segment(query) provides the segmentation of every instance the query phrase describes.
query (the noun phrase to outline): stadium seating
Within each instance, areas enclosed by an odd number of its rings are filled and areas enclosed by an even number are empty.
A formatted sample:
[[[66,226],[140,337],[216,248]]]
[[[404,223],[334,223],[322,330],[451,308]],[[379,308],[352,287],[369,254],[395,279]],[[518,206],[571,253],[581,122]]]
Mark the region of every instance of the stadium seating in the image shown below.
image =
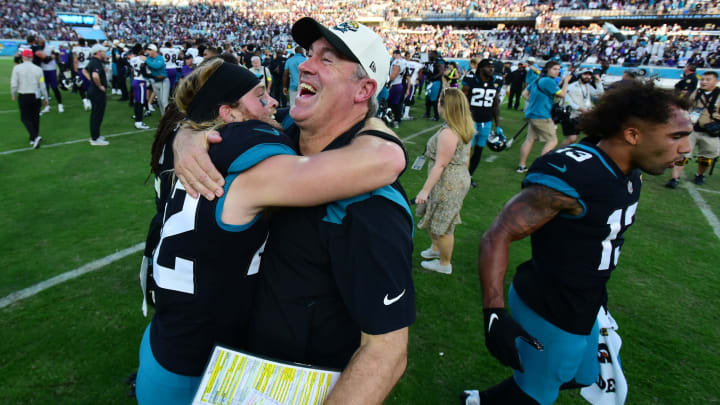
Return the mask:
[[[5,38],[24,38],[30,34],[40,34],[51,40],[71,41],[76,39],[76,33],[57,19],[55,13],[59,11],[71,11],[95,14],[100,17],[100,25],[109,39],[119,39],[127,43],[170,42],[179,43],[192,38],[201,38],[206,44],[219,45],[229,42],[237,45],[249,43],[264,49],[293,46],[289,34],[291,23],[300,16],[310,15],[324,23],[352,19],[373,23],[379,33],[385,37],[388,48],[425,52],[430,49],[438,49],[444,57],[467,58],[473,55],[487,56],[505,59],[525,59],[531,56],[543,59],[557,59],[568,62],[575,61],[599,36],[599,31],[588,31],[587,27],[544,30],[509,25],[503,30],[483,30],[476,27],[464,27],[471,19],[500,18],[534,20],[538,15],[570,18],[579,17],[598,19],[627,16],[667,16],[697,13],[720,13],[717,2],[668,0],[657,2],[635,0],[601,1],[567,0],[552,2],[509,0],[478,1],[402,0],[391,1],[377,0],[313,0],[302,2],[287,0],[239,0],[231,3],[215,2],[163,2],[158,6],[143,2],[89,1],[85,0],[68,3],[50,0],[34,0],[23,2],[0,1],[0,34]],[[720,60],[715,54],[719,44],[716,36],[696,35],[690,37],[678,25],[664,26],[659,19],[654,27],[625,28],[628,33],[640,33],[626,44],[602,51],[596,56],[621,65],[628,60],[667,66],[679,66],[690,60],[711,67],[707,59]],[[405,25],[411,20],[416,26]]]

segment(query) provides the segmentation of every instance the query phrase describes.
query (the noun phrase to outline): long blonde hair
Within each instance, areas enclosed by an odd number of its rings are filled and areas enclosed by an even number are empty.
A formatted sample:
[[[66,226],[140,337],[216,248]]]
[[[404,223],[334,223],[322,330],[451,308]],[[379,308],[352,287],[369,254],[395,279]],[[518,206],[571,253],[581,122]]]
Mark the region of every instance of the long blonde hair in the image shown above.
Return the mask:
[[[469,143],[472,139],[475,133],[475,124],[472,118],[467,98],[459,89],[450,87],[443,90],[440,95],[439,102],[443,109],[442,115],[451,130],[457,134],[465,144]]]
[[[185,78],[181,80],[176,89],[174,99],[178,109],[184,114],[188,114],[187,109],[200,90],[214,73],[225,61],[220,58],[214,58],[202,63]],[[189,127],[195,130],[219,129],[226,124],[218,114],[212,120],[201,122],[196,122],[188,119],[184,121],[183,126]],[[228,105],[232,108],[236,108],[240,103],[236,102]]]

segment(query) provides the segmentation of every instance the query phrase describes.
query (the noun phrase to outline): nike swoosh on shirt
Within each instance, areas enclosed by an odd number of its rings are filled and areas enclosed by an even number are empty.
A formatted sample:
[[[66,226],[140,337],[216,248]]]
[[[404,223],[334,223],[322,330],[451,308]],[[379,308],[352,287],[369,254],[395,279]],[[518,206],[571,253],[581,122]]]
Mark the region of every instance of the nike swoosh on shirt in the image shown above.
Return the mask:
[[[552,164],[553,163],[549,163],[547,164],[554,168],[561,172],[561,173],[565,173],[567,170],[567,168],[565,164],[564,163],[562,167]]]
[[[490,332],[492,325],[495,320],[499,318],[497,314],[493,313],[494,314],[491,314],[488,326],[488,333]]]
[[[391,299],[390,300],[387,294],[386,295],[383,302],[385,306],[387,306],[391,305],[397,301],[404,295],[406,290],[404,289],[399,295]]]

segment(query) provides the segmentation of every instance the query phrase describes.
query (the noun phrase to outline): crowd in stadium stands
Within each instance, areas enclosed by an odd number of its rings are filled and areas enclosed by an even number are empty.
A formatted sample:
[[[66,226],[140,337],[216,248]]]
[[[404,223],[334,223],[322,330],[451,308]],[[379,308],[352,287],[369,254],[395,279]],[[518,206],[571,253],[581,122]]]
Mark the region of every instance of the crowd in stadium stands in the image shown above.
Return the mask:
[[[422,12],[451,12],[459,10],[473,10],[486,13],[504,14],[532,10],[547,9],[548,5],[536,1],[498,0],[483,2],[472,0],[441,1],[437,0],[400,0],[377,4],[371,0],[350,0],[342,2],[323,0],[297,2],[290,0],[240,0],[233,8],[202,3],[181,7],[152,6],[145,3],[87,2],[60,3],[49,0],[36,0],[24,2],[0,1],[0,31],[3,38],[24,38],[29,34],[38,33],[51,40],[76,40],[75,31],[55,18],[55,11],[72,9],[97,14],[101,19],[101,25],[108,38],[124,40],[127,44],[169,41],[178,44],[192,38],[202,38],[204,43],[215,46],[249,44],[262,49],[276,49],[291,44],[289,29],[298,16],[310,15],[327,24],[370,14],[374,10],[385,10],[385,15],[416,15]],[[422,25],[414,27],[375,28],[385,38],[388,48],[425,52],[431,49],[438,49],[444,57],[465,58],[475,55],[509,59],[537,58],[576,62],[600,35],[599,31],[591,32],[582,27],[566,28],[553,31],[511,26],[501,31]],[[640,27],[624,44],[615,43],[597,52],[596,57],[613,63],[629,65],[647,64],[677,66],[690,61],[701,66],[718,67],[718,37],[701,35],[678,35],[679,26]],[[600,1],[565,0],[554,4],[556,8],[692,10],[699,4],[706,8],[716,8],[717,1],[652,0]]]

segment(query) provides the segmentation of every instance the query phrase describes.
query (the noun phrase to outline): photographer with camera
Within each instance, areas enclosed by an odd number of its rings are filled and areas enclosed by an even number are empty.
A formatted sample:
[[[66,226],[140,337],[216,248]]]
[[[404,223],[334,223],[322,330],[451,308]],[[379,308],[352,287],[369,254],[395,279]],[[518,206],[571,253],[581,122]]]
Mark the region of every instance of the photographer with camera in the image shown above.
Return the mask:
[[[720,90],[717,86],[718,82],[718,73],[714,71],[705,71],[701,77],[700,82],[700,88],[691,93],[689,99],[693,103],[690,112],[690,117],[694,125],[693,131],[690,136],[690,153],[686,154],[683,163],[687,164],[694,153],[696,153],[698,162],[698,169],[693,181],[697,186],[705,183],[705,173],[720,153],[720,115],[718,101]],[[678,185],[685,166],[676,164],[672,170],[672,178],[664,185],[668,188],[675,189]]]
[[[528,132],[527,137],[520,150],[520,160],[516,172],[522,173],[527,171],[526,162],[535,141],[545,142],[542,152],[543,155],[552,150],[557,144],[556,126],[557,116],[553,120],[554,98],[563,98],[567,95],[568,84],[572,75],[565,76],[560,83],[561,87],[555,81],[560,72],[560,63],[553,61],[549,61],[542,70],[543,75],[524,90],[523,96],[527,101],[527,108],[525,112],[525,117],[528,121]]]
[[[589,111],[592,107],[592,96],[594,88],[591,83],[593,80],[592,70],[588,69],[581,69],[577,72],[579,79],[571,83],[568,87],[567,94],[564,100],[565,107],[561,123],[565,139],[561,145],[564,146],[577,142],[578,136],[580,132],[577,126],[580,115]]]

